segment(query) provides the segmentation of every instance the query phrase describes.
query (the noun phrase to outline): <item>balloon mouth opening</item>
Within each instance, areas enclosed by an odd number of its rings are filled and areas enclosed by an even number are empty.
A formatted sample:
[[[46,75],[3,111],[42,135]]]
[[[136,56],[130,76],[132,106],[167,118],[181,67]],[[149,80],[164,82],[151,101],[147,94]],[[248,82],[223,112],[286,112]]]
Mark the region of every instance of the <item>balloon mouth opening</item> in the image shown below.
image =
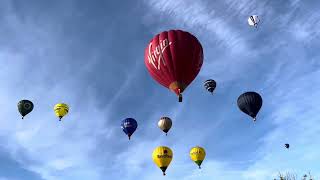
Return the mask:
[[[169,85],[169,89],[175,93],[177,95],[181,94],[187,86],[183,83],[175,81],[173,82]]]
[[[165,129],[163,131],[167,137],[167,134],[169,130]]]
[[[163,175],[164,177],[166,175],[165,170],[166,172],[167,167],[160,167],[161,171],[162,169]]]
[[[164,129],[163,132],[168,133],[169,130],[168,129]]]
[[[252,113],[249,113],[249,116],[253,118],[252,119],[255,123],[256,119],[256,114]]]
[[[255,118],[257,117],[253,117],[253,122],[256,122],[257,119]]]

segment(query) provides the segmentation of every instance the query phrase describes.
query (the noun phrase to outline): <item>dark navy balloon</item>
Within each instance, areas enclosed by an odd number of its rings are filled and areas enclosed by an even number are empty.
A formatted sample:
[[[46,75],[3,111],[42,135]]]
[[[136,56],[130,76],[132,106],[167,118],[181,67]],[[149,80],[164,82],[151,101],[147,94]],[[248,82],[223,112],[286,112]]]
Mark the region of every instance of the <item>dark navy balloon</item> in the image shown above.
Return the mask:
[[[123,120],[121,124],[121,127],[124,133],[126,133],[130,141],[131,134],[132,135],[134,133],[137,128],[138,125],[136,120],[132,118],[127,118]]]
[[[290,146],[289,144],[285,144],[285,146],[288,150]]]
[[[256,121],[256,117],[258,113],[262,106],[263,101],[261,96],[258,93],[254,92],[245,92],[238,97],[237,103],[240,110],[246,114],[252,117],[254,121]]]

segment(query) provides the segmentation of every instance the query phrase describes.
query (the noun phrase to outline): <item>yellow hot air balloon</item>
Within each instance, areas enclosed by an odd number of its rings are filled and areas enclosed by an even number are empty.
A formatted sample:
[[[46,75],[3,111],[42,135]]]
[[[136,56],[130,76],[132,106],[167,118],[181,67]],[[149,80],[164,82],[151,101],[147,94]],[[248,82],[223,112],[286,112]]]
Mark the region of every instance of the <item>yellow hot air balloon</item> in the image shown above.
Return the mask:
[[[173,152],[172,151],[169,147],[164,146],[160,146],[156,148],[155,148],[152,155],[153,160],[156,165],[162,170],[164,176],[165,174],[166,176],[165,172],[167,168],[172,160],[173,156]]]
[[[58,118],[59,116],[59,121],[61,121],[62,117],[63,117],[69,112],[69,108],[67,104],[61,103],[59,103],[55,105],[54,108],[55,114]]]
[[[193,162],[194,161],[199,167],[199,169],[201,169],[201,165],[204,159],[205,159],[206,153],[204,149],[204,148],[197,146],[195,147],[193,147],[190,151],[190,156]]]

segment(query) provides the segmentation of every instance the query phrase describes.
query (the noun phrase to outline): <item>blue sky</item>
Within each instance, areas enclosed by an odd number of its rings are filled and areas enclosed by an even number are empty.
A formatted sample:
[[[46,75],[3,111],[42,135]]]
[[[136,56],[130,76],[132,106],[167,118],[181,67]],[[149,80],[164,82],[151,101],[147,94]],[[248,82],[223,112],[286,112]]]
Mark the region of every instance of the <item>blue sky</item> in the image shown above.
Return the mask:
[[[250,0],[173,0],[101,1],[26,1],[2,0],[0,4],[0,96],[1,100],[0,137],[0,180],[66,180],[73,179],[82,180],[118,179],[129,180],[186,179],[267,180],[276,176],[280,172],[290,171],[301,175],[311,170],[316,178],[320,177],[320,157],[319,150],[320,129],[318,125],[320,108],[320,53],[318,49],[320,45],[320,14],[318,10],[320,2],[293,0],[282,1]],[[190,32],[198,38],[204,49],[204,63],[198,76],[184,93],[184,102],[178,103],[175,95],[159,85],[149,76],[143,61],[144,49],[155,34],[168,29],[182,29]],[[259,92],[265,101],[254,125],[249,117],[238,110],[236,103],[237,97],[242,93],[249,90]],[[173,151],[174,157],[165,177],[152,161],[151,156],[153,149],[161,145],[169,146]],[[130,142],[120,128],[121,119],[132,116],[140,124]],[[207,156],[200,171],[189,157],[189,149],[197,145],[206,148]],[[22,121],[16,107],[20,99],[31,99],[35,105],[34,111]],[[61,101],[70,104],[70,112],[61,123],[54,115],[53,106]],[[162,116],[170,116],[173,121],[173,126],[167,137],[157,128],[157,121]],[[203,87],[203,82],[210,78],[217,80],[217,89],[212,97]],[[247,26],[247,17],[256,13],[262,18],[258,30]],[[288,151],[283,147],[288,141],[291,146]]]

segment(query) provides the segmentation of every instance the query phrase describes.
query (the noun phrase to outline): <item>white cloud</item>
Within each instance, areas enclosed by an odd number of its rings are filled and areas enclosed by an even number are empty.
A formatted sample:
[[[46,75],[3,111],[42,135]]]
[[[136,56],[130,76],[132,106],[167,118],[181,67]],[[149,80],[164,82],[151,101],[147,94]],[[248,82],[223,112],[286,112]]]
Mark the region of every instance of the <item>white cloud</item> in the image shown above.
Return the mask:
[[[7,118],[0,118],[0,136],[6,137],[7,141],[0,144],[8,152],[25,168],[38,173],[45,179],[100,179],[106,175],[105,171],[116,177],[123,173],[123,179],[163,179],[161,172],[152,162],[151,153],[156,146],[166,144],[174,150],[174,160],[169,168],[166,179],[265,179],[274,177],[278,171],[293,170],[303,174],[309,170],[314,173],[320,167],[315,163],[320,161],[319,155],[314,150],[319,148],[315,141],[320,131],[317,125],[317,114],[320,110],[318,100],[320,87],[316,77],[320,77],[320,71],[309,71],[318,62],[316,58],[308,63],[302,50],[296,50],[300,55],[293,53],[288,56],[293,49],[297,49],[301,46],[292,46],[281,49],[285,55],[277,57],[277,47],[283,46],[283,43],[270,47],[264,48],[253,56],[243,53],[250,47],[246,36],[242,36],[236,28],[230,25],[232,17],[222,18],[217,6],[213,11],[204,1],[189,1],[171,0],[167,1],[153,0],[144,2],[149,5],[151,12],[156,12],[150,17],[171,18],[173,24],[191,29],[198,34],[206,34],[202,37],[213,37],[209,44],[215,42],[222,47],[237,53],[236,59],[233,53],[219,55],[217,61],[209,62],[204,68],[203,76],[216,75],[225,84],[227,80],[244,79],[239,73],[248,71],[256,65],[262,66],[266,61],[254,59],[260,53],[275,53],[275,59],[268,61],[268,70],[262,68],[257,70],[267,73],[258,76],[267,81],[260,81],[256,87],[261,89],[264,94],[265,102],[263,108],[273,112],[269,115],[265,115],[260,124],[273,125],[269,133],[258,140],[263,142],[263,146],[257,148],[260,158],[256,161],[250,160],[243,162],[223,162],[208,158],[204,161],[203,168],[200,172],[188,157],[189,149],[195,144],[201,144],[205,139],[212,129],[205,129],[200,133],[186,129],[178,130],[184,134],[174,134],[170,137],[160,137],[142,141],[134,140],[127,143],[127,148],[118,150],[117,154],[108,154],[114,148],[110,142],[117,128],[110,125],[107,119],[109,114],[96,106],[90,87],[81,94],[81,101],[86,102],[84,106],[78,106],[80,96],[73,90],[78,88],[73,77],[57,80],[47,83],[44,74],[48,74],[47,65],[39,64],[39,71],[32,72],[35,78],[29,80],[34,84],[32,88],[28,87],[25,79],[25,66],[37,64],[41,60],[33,60],[33,53],[43,58],[48,49],[58,51],[60,61],[67,57],[66,50],[59,51],[57,46],[63,43],[58,34],[53,31],[49,25],[35,29],[35,25],[29,21],[22,22],[13,14],[7,19],[9,27],[19,40],[15,43],[28,44],[29,49],[19,48],[19,51],[13,51],[12,47],[1,49],[0,54],[1,63],[0,70],[0,80],[6,84],[0,90],[2,107],[1,114]],[[315,20],[319,17],[315,14],[309,18],[300,20],[306,23],[301,29],[298,20],[288,27],[298,41],[316,37],[315,32],[310,24],[318,25]],[[22,121],[16,110],[16,103],[22,97],[27,97],[35,100],[35,110]],[[132,83],[141,65],[137,62],[128,75],[119,90],[107,104],[109,109]],[[193,104],[186,98],[184,103],[172,107],[172,111],[167,114],[182,128],[184,121],[180,118],[183,114]],[[65,117],[62,122],[58,122],[53,113],[52,107],[58,100],[68,102],[72,112]],[[104,136],[107,148],[99,157],[109,157],[110,161],[101,166],[92,153],[99,144],[99,136]],[[232,2],[229,8],[244,16],[253,10],[254,5],[244,6],[250,1]],[[79,74],[87,72],[97,63],[95,55],[90,63],[84,64],[79,70]],[[153,120],[157,119],[165,111],[159,110],[150,117],[150,121],[144,123],[156,128]],[[274,15],[274,11],[267,12],[270,7],[263,9],[264,3],[258,5],[264,14]],[[238,163],[250,166],[244,170],[239,170],[233,166]],[[218,117],[219,121],[209,124],[216,127],[225,119]],[[284,142],[289,141],[291,148],[287,151],[283,146]],[[67,65],[60,72],[70,72]],[[25,36],[32,32],[34,37]],[[209,57],[213,54],[208,51]],[[110,127],[107,131],[105,125]],[[277,37],[271,41],[277,41]],[[213,75],[212,71],[218,72]],[[21,29],[27,30],[23,33]]]
[[[245,174],[264,177],[273,172],[284,172],[288,171],[295,172],[300,175],[306,173],[310,170],[314,175],[318,176],[317,169],[320,167],[316,164],[320,159],[320,157],[313,151],[319,147],[315,142],[320,131],[319,127],[314,125],[318,122],[317,113],[320,111],[318,98],[320,94],[316,89],[320,88],[315,77],[320,76],[320,71],[315,71],[304,74],[299,77],[293,76],[280,78],[276,81],[282,81],[279,85],[270,90],[265,98],[266,104],[265,102],[264,107],[273,109],[270,115],[269,115],[261,121],[271,121],[276,126],[274,130],[272,130],[263,138],[264,144],[259,150],[264,154],[262,159],[250,166]],[[291,145],[289,150],[287,150],[283,147],[284,143],[288,143]],[[288,78],[288,81],[284,82],[283,80]],[[274,107],[265,107],[269,105]],[[264,171],[257,174],[255,174],[260,171]]]
[[[0,78],[4,83],[0,91],[1,100],[0,105],[2,105],[1,114],[7,118],[0,118],[0,136],[7,140],[0,142],[0,146],[5,150],[24,168],[37,173],[44,179],[99,179],[100,170],[91,156],[91,154],[98,144],[98,136],[105,135],[106,139],[110,138],[112,130],[105,132],[106,114],[94,104],[93,99],[89,91],[83,90],[86,96],[81,98],[82,102],[86,102],[83,106],[79,106],[78,102],[79,94],[73,90],[78,87],[69,88],[70,84],[75,85],[76,77],[72,76],[63,77],[65,72],[68,72],[68,64],[69,54],[66,54],[66,49],[60,48],[58,44],[64,44],[64,39],[61,39],[58,32],[55,32],[50,23],[46,23],[41,26],[36,25],[33,20],[26,17],[23,22],[12,10],[10,5],[6,16],[4,26],[11,31],[9,36],[17,38],[12,40],[11,44],[0,50],[1,65]],[[22,97],[33,101],[35,105],[35,109],[22,120],[17,110],[17,103]],[[61,101],[65,102],[70,105],[70,113],[64,117],[62,122],[59,122],[53,111],[53,105]],[[57,59],[47,56],[47,51],[55,51],[60,56]],[[59,75],[55,72],[56,65],[63,61],[65,64],[60,68]],[[57,75],[53,81],[48,80],[47,75],[53,75]],[[2,33],[8,31],[4,28],[0,28]],[[38,69],[32,69],[35,65]],[[85,71],[85,68],[78,71]],[[92,63],[87,60],[87,64]]]
[[[163,19],[169,19],[169,22],[179,27],[184,27],[191,30],[196,32],[196,36],[200,34],[205,37],[210,41],[211,39],[215,40],[216,46],[221,46],[221,48],[227,48],[229,52],[243,52],[247,50],[247,46],[245,41],[242,37],[231,25],[230,19],[221,16],[221,14],[217,14],[217,7],[210,8],[204,1],[195,1],[187,0],[189,1],[179,0],[153,0],[144,2],[149,6],[150,10],[146,14],[150,16],[148,21],[154,21],[155,17],[157,19],[165,18]],[[162,32],[162,27],[157,29]]]

